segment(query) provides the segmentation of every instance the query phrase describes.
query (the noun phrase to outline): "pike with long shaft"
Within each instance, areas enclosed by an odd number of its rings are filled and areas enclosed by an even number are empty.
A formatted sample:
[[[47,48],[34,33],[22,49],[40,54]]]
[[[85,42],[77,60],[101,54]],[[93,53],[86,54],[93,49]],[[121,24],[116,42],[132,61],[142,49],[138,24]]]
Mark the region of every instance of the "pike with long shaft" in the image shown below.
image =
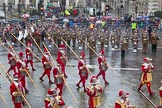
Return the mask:
[[[67,43],[68,42],[65,42],[66,41],[62,38],[61,38],[67,46],[68,46],[73,53],[78,59],[79,61],[80,59],[78,56],[71,48]],[[92,74],[92,72],[86,67],[89,73]]]
[[[19,89],[16,85],[16,87],[17,89],[21,95],[24,100],[27,104],[29,108],[33,108],[31,106],[24,95]],[[0,63],[0,65],[5,72],[7,72],[7,71],[4,66]],[[8,75],[9,79],[13,82],[14,82],[12,78],[10,78],[12,77]]]
[[[19,40],[11,33],[12,36],[16,39],[25,47],[27,46]],[[42,60],[32,51],[31,51],[34,56],[40,61]]]
[[[80,38],[92,51],[99,57],[99,55],[93,48],[89,46],[89,44],[84,41],[84,40]],[[123,81],[125,82],[125,80],[119,76],[115,70],[109,65],[108,68],[109,66],[112,70],[113,72],[114,70],[113,74],[114,74],[118,77]]]
[[[78,103],[75,96],[74,95],[72,91],[66,81],[64,77],[63,78],[63,79],[65,83],[65,84],[72,96],[75,102],[78,104]],[[43,44],[44,46],[47,50],[49,54],[52,59],[53,62],[56,66],[56,63],[53,58],[49,51],[44,43]]]

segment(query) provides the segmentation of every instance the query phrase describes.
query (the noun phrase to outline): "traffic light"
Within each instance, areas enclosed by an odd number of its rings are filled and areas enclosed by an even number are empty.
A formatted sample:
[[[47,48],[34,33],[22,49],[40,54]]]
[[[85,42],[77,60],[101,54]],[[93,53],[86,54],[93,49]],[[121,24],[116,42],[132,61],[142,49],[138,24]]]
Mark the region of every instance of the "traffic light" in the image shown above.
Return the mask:
[[[135,13],[138,13],[138,6],[136,6],[135,9]]]
[[[105,8],[107,8],[104,10],[109,11],[109,7],[111,6],[107,5],[106,6]]]
[[[124,8],[124,6],[122,4],[120,8]]]
[[[21,4],[18,4],[17,10],[18,9],[17,11],[20,13],[21,11]]]
[[[93,7],[93,14],[95,17],[95,9]]]
[[[7,4],[3,3],[3,11],[6,12],[6,5]]]
[[[12,3],[8,3],[10,9],[11,8],[12,10]]]

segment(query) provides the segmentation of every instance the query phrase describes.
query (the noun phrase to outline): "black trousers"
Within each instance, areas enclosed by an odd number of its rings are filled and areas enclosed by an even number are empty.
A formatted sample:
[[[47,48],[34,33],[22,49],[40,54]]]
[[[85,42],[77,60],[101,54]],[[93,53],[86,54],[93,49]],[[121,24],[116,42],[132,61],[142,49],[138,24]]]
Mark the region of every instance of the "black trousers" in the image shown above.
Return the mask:
[[[121,50],[121,58],[123,59],[125,56],[125,50]]]
[[[156,54],[157,48],[157,44],[152,44],[152,54]]]
[[[58,44],[58,47],[60,47],[61,43],[61,39],[59,39],[57,40]]]

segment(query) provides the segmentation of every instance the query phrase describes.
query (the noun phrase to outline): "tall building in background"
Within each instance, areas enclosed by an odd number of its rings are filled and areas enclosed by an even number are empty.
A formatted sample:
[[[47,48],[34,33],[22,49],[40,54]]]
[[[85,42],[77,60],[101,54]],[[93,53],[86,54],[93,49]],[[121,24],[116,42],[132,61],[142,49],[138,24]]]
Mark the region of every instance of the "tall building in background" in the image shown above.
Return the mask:
[[[138,16],[153,16],[155,11],[162,10],[162,0],[130,0],[129,3],[129,14],[130,14],[134,17],[132,18],[136,18]]]
[[[161,5],[161,0],[149,0],[148,5],[148,15],[154,15],[154,12],[160,10],[161,10],[161,6],[160,3]]]

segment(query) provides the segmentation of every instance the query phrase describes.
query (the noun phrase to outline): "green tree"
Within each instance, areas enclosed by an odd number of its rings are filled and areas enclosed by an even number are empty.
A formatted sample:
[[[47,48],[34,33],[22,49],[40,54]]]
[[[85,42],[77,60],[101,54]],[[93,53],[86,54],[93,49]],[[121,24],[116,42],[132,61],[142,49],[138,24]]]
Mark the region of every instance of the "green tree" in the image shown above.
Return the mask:
[[[162,18],[162,11],[155,11],[154,14],[155,18],[156,17]]]

